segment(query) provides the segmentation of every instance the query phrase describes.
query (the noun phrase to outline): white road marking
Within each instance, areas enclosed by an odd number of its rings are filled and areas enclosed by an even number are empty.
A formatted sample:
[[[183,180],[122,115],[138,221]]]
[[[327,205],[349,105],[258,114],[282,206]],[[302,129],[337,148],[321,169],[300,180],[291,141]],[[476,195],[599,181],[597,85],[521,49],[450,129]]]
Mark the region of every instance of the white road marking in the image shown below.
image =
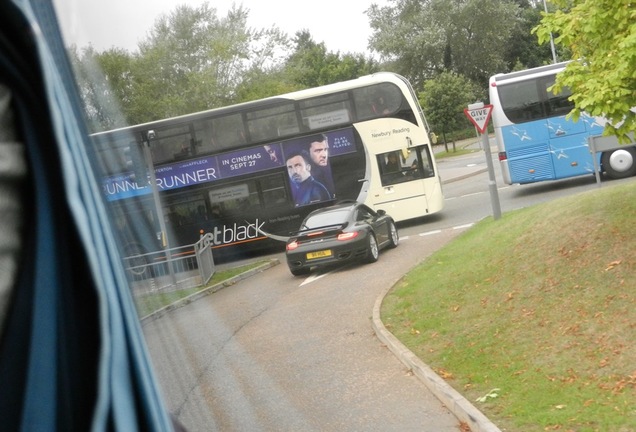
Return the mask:
[[[442,232],[442,230],[434,230],[432,231],[421,233],[418,235],[422,237],[430,235],[438,234]]]
[[[473,226],[474,224],[475,223],[470,223],[468,224],[453,227],[452,229],[455,230],[468,228]]]
[[[313,274],[306,278],[299,286],[300,287],[318,280],[332,272],[328,271],[330,272]],[[439,229],[430,231],[427,232],[419,233],[418,236],[423,237],[442,233],[443,229]],[[474,225],[474,223],[470,223],[462,225],[456,226],[449,228],[452,230],[456,230],[468,228]],[[400,236],[398,240],[403,241],[409,240],[410,236]]]
[[[306,284],[308,284],[321,278],[325,276],[331,272],[326,272],[328,273],[323,273],[312,275],[306,278],[300,285],[300,287],[301,287]]]

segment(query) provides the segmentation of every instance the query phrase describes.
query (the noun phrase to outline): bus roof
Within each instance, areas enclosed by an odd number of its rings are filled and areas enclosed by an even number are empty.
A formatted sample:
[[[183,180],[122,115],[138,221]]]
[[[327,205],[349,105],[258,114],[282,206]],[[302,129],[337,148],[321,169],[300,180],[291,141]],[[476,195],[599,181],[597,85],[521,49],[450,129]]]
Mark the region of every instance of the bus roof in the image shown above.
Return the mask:
[[[560,71],[569,63],[567,62],[562,62],[538,67],[529,69],[502,74],[493,75],[490,80],[491,84],[506,81],[519,81],[530,76],[537,76],[550,75]]]
[[[314,96],[329,93],[343,91],[350,89],[362,87],[382,82],[391,82],[397,84],[408,84],[408,81],[403,77],[395,73],[383,71],[361,77],[354,79],[296,91],[288,93],[256,100],[211,109],[199,112],[191,113],[165,119],[161,119],[149,122],[94,133],[92,136],[97,137],[105,135],[115,135],[127,133],[133,130],[140,130],[151,129],[165,123],[167,120],[179,122],[179,120],[190,121],[206,117],[213,113],[217,115],[229,114],[238,111],[247,107],[253,108],[266,107],[270,105],[286,101],[300,100]]]

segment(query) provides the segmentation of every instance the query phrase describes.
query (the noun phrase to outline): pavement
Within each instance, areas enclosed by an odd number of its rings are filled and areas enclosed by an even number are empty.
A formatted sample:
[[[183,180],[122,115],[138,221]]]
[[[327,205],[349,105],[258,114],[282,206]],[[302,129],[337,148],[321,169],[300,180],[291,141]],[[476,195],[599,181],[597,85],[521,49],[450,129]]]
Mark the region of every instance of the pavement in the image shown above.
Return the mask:
[[[501,432],[501,430],[470,402],[450,385],[396,338],[392,333],[388,331],[381,320],[380,311],[383,300],[393,287],[389,286],[377,298],[372,311],[372,327],[377,337],[407,368],[413,372],[434,395],[462,422],[469,426],[471,432]],[[461,180],[485,172],[486,168],[480,165],[476,166],[459,166],[455,164],[447,163],[449,159],[438,159],[438,168],[444,184]],[[211,287],[193,296],[203,296],[232,285],[244,278],[257,274],[270,267],[280,264],[279,258],[274,258],[258,267],[216,286]],[[468,148],[481,150],[481,143],[478,138],[456,142],[455,145],[458,150]],[[246,264],[247,262],[231,263],[217,266],[217,271],[228,267]],[[158,312],[158,315],[179,306],[178,304],[174,304]],[[434,150],[435,154],[446,149],[444,145],[437,145]],[[186,304],[196,299],[187,298],[182,300]],[[491,152],[495,154],[496,150],[491,141]],[[453,147],[449,143],[449,150],[453,151]],[[156,317],[144,317],[149,320]],[[255,259],[250,261],[259,261]]]
[[[443,185],[449,183],[465,179],[470,177],[487,171],[487,167],[481,165],[469,166],[458,166],[449,162],[457,159],[452,158],[447,158],[437,159],[437,163]],[[453,152],[454,149],[459,150],[467,150],[482,151],[482,146],[481,139],[473,138],[471,139],[457,141],[455,144],[449,143],[448,148],[449,152]],[[442,144],[438,144],[433,149],[435,154],[446,151],[446,147]],[[490,150],[492,155],[497,154],[497,149],[493,139],[490,139]]]

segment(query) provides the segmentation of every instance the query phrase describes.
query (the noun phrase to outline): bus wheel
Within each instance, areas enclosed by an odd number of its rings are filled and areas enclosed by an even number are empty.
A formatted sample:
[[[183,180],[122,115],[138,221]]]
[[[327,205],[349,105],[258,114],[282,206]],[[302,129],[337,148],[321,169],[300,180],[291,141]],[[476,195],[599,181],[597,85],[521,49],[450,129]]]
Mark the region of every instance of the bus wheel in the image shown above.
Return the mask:
[[[623,148],[610,151],[602,153],[601,161],[603,169],[611,179],[627,178],[636,174],[636,149],[633,147],[627,147]]]

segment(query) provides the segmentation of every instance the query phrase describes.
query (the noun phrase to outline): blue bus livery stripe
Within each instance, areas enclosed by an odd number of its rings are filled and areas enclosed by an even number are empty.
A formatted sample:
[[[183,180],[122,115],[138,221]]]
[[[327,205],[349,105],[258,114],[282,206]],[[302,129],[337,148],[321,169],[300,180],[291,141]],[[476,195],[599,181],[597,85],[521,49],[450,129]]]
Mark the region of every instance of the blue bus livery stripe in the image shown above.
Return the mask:
[[[263,145],[247,149],[243,149],[212,156],[208,156],[197,159],[160,166],[155,169],[156,182],[159,189],[163,191],[212,182],[220,180],[259,172],[276,168],[284,168],[284,156],[276,161],[272,160]],[[103,189],[108,201],[112,201],[151,194],[153,189],[145,185],[138,184],[130,173],[107,177],[103,182]],[[332,157],[351,153],[356,151],[353,128],[347,128],[341,130],[325,133],[332,144],[330,148],[330,153]],[[307,144],[301,139],[289,140],[281,143],[269,144],[273,149],[283,156]]]

